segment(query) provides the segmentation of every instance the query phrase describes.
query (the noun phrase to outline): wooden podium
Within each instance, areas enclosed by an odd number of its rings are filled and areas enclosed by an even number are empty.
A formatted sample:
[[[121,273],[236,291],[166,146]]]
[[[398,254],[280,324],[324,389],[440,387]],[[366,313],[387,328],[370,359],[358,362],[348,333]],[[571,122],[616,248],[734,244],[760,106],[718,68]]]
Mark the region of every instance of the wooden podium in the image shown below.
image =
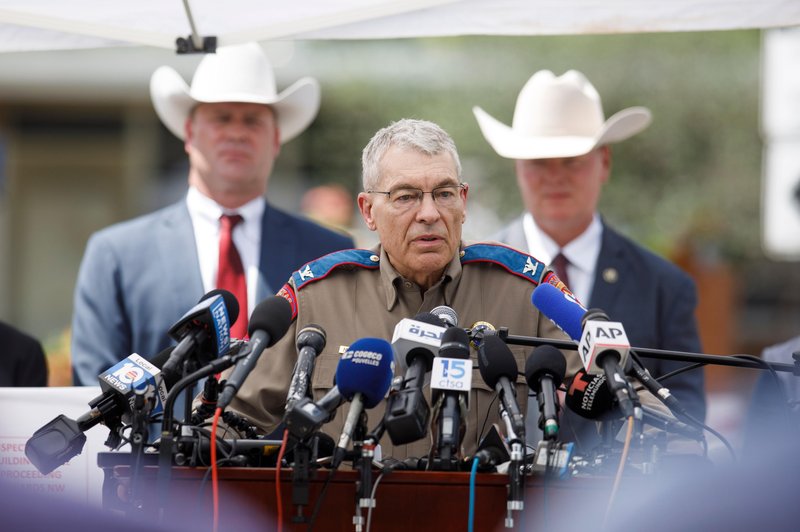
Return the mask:
[[[448,531],[467,530],[469,503],[469,472],[394,471],[382,477],[375,494],[376,506],[372,509],[371,530],[412,532],[418,530]],[[276,470],[272,468],[223,467],[219,469],[219,531],[275,530],[277,519]],[[565,519],[565,512],[589,512],[599,503],[597,494],[603,492],[608,480],[595,478],[545,479],[540,476],[528,476],[526,480],[524,512],[513,512],[514,530],[551,530]],[[200,530],[210,530],[212,522],[212,491],[210,471],[205,468],[173,467],[169,489],[169,500],[160,505],[157,499],[157,466],[147,465],[141,475],[144,513],[154,516],[159,506],[165,509],[162,524],[184,531],[187,523],[201,526]],[[341,469],[334,474],[325,492],[313,529],[323,531],[354,531],[358,472]],[[474,531],[505,530],[507,474],[479,473],[476,478]],[[330,469],[320,469],[311,474],[309,505],[301,509],[306,522],[295,522],[297,510],[292,501],[292,471],[285,469],[280,472],[284,531],[308,531],[308,520],[330,473]],[[120,453],[101,453],[98,462],[104,471],[104,506],[111,510],[132,511],[119,496],[130,483],[131,469],[127,464],[129,455]],[[367,510],[362,509],[362,515],[366,526]]]

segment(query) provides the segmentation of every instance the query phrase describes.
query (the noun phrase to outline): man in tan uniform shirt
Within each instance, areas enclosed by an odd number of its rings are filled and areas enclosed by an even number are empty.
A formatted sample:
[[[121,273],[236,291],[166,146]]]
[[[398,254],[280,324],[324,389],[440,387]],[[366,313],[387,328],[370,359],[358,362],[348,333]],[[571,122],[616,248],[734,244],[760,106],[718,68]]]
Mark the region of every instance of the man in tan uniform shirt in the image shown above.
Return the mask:
[[[446,304],[457,312],[463,327],[482,320],[509,330],[509,334],[565,339],[565,335],[533,307],[530,296],[545,274],[544,265],[526,254],[498,244],[466,244],[461,241],[461,228],[465,219],[468,185],[462,182],[460,164],[453,140],[437,124],[407,118],[378,131],[363,152],[363,190],[357,202],[368,227],[379,234],[380,243],[374,250],[348,250],[327,255],[300,268],[279,293],[291,302],[295,319],[287,334],[263,355],[229,407],[266,432],[276,428],[284,414],[288,389],[297,355],[295,334],[311,322],[320,326],[327,332],[327,345],[317,358],[311,385],[316,400],[333,387],[335,371],[344,348],[361,337],[391,338],[397,322]],[[486,429],[499,420],[498,401],[477,370],[476,353],[473,349],[472,393],[463,448],[466,455],[472,454]],[[384,458],[426,457],[432,444],[429,438],[395,449],[386,435],[381,442]],[[338,408],[335,419],[321,428],[335,438],[340,436],[348,406]],[[576,351],[566,351],[568,381],[582,365]],[[531,348],[510,345],[521,373]],[[384,403],[369,411],[369,430],[383,418]],[[518,403],[525,409],[527,389],[521,376],[517,383]]]

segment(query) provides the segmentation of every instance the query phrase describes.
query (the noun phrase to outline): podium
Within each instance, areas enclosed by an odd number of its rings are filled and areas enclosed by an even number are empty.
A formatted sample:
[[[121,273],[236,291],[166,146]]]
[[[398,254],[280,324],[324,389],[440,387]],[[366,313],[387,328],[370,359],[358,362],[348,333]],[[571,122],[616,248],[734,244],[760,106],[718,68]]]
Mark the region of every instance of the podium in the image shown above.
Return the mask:
[[[392,531],[433,530],[437,532],[467,529],[469,510],[469,472],[405,471],[399,470],[383,475],[375,493],[376,506],[372,510],[371,531]],[[272,468],[219,467],[219,531],[277,530],[276,470]],[[582,512],[601,511],[606,498],[596,496],[607,492],[608,479],[590,478],[546,479],[540,476],[531,476],[526,479],[524,512],[513,512],[515,530],[550,530],[565,518],[564,512]],[[165,509],[161,524],[180,530],[191,524],[210,531],[212,520],[212,491],[210,471],[205,468],[173,467],[169,489],[169,501],[157,501],[157,466],[147,464],[140,475],[144,496],[142,513],[155,519],[157,510],[161,505]],[[325,491],[313,530],[353,532],[358,472],[350,470],[340,470],[335,472]],[[505,530],[507,475],[494,473],[478,473],[476,477],[474,527],[476,531]],[[292,502],[292,470],[283,468],[280,473],[284,531],[305,531],[309,529],[308,520],[331,472],[325,468],[314,471],[309,484],[309,505],[302,510],[307,522],[293,522],[298,511]],[[111,510],[132,511],[120,496],[132,477],[127,453],[101,453],[97,460],[104,472],[104,507]],[[362,508],[362,516],[366,525],[367,510]]]

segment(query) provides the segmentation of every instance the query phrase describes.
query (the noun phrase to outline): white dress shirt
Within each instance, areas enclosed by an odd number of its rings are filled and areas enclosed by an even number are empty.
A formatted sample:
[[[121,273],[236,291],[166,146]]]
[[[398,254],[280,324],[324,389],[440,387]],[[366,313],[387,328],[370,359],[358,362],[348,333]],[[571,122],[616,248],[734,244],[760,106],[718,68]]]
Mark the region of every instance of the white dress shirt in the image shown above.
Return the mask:
[[[259,268],[262,219],[265,207],[265,200],[262,196],[252,200],[235,210],[224,208],[210,198],[201,193],[196,187],[190,187],[187,193],[186,201],[193,227],[204,293],[216,288],[219,253],[220,217],[224,214],[232,215],[237,214],[242,216],[243,220],[234,227],[232,237],[241,259],[246,275],[248,307],[247,316],[251,315],[253,309],[258,302],[256,293]],[[240,313],[246,310],[240,309]]]
[[[523,216],[523,228],[527,243],[529,253],[542,262],[549,265],[553,259],[560,251],[568,260],[567,271],[570,289],[576,297],[584,306],[588,306],[592,291],[597,262],[601,248],[603,227],[599,217],[595,212],[591,223],[585,231],[562,248],[540,229],[529,212]]]

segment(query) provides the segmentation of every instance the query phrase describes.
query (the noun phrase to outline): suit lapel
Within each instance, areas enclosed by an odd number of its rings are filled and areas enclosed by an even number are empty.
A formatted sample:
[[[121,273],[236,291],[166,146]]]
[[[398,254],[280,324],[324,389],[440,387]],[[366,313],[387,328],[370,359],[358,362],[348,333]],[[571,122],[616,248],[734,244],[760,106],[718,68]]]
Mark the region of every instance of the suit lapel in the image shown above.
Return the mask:
[[[277,210],[271,208],[268,201],[265,206],[262,224],[261,245],[259,267],[260,272],[257,289],[257,297],[258,301],[276,293],[277,291],[288,278],[281,280],[277,279],[281,272],[293,270],[289,265],[297,253],[297,242],[292,231],[287,230],[285,220]]]
[[[162,303],[176,306],[172,315],[181,315],[197,302],[204,293],[193,229],[185,202],[181,201],[164,211],[164,216],[157,222],[152,239],[158,248],[157,263],[162,272],[165,294],[185,295],[188,300],[180,301],[181,297],[164,297]]]
[[[610,312],[619,296],[625,280],[629,273],[629,263],[626,259],[624,248],[621,244],[621,237],[603,222],[603,230],[601,248],[595,271],[594,285],[590,299],[590,307],[600,308]]]

